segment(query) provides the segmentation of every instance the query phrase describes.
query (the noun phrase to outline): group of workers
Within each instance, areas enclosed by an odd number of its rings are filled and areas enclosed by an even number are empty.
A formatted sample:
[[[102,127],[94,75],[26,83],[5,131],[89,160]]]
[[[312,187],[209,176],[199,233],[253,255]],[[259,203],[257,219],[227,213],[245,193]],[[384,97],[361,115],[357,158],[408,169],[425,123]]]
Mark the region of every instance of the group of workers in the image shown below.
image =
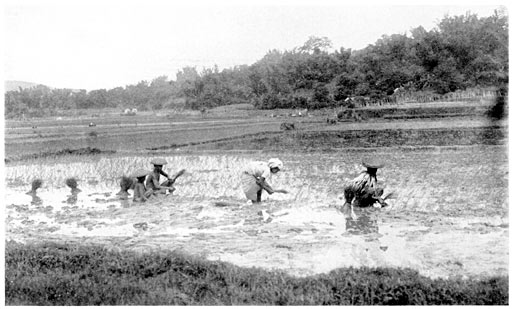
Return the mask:
[[[124,177],[121,181],[121,191],[117,194],[127,196],[128,194],[128,189],[132,189],[134,193],[134,198],[132,199],[136,202],[143,202],[153,195],[168,194],[172,194],[175,190],[173,185],[177,179],[179,177],[185,173],[184,169],[180,170],[177,174],[171,177],[163,171],[163,166],[168,163],[165,159],[156,158],[150,162],[153,166],[153,170],[149,171],[144,169],[138,169],[128,178]],[[168,179],[162,183],[160,183],[160,176],[162,175]]]
[[[151,195],[165,194],[171,194],[175,189],[173,185],[178,178],[185,173],[185,170],[180,170],[175,176],[171,177],[163,171],[163,166],[167,164],[166,160],[157,158],[152,160],[153,171],[149,171],[142,169],[135,171],[131,176],[127,183],[121,182],[121,191],[117,194],[124,195],[128,195],[127,190],[132,189],[134,193],[133,201],[140,202],[146,201]],[[248,201],[252,203],[260,203],[263,191],[265,191],[269,194],[280,193],[288,194],[288,190],[273,188],[270,184],[273,175],[277,173],[283,169],[283,162],[276,158],[272,158],[267,162],[252,161],[242,170],[241,179],[241,185],[244,193]],[[347,184],[344,189],[345,207],[349,206],[366,207],[373,206],[376,202],[382,206],[386,206],[385,196],[383,196],[383,188],[377,187],[377,170],[384,166],[381,164],[364,161],[362,163],[366,170]],[[160,174],[168,179],[160,184]]]

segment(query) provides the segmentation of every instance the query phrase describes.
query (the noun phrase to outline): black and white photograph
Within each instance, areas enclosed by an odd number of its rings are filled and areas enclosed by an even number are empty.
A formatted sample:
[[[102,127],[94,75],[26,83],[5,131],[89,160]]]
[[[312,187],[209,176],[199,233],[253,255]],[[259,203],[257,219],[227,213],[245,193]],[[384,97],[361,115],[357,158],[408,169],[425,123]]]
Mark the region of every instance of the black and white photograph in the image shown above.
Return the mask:
[[[297,0],[191,1],[8,0],[3,3],[2,40],[4,103],[0,108],[3,115],[2,214],[3,226],[3,306],[391,306],[509,305],[509,143],[508,139],[509,39],[509,6],[504,2],[444,1],[422,2]]]

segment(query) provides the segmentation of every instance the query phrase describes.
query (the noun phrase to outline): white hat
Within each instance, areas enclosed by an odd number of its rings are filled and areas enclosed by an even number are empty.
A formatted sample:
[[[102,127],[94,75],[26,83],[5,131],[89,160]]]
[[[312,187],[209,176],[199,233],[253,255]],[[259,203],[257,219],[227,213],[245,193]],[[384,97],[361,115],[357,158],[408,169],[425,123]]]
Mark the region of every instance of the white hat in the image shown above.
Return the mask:
[[[283,162],[277,158],[271,158],[268,162],[269,169],[270,168],[278,168],[280,170],[284,169],[283,168]]]

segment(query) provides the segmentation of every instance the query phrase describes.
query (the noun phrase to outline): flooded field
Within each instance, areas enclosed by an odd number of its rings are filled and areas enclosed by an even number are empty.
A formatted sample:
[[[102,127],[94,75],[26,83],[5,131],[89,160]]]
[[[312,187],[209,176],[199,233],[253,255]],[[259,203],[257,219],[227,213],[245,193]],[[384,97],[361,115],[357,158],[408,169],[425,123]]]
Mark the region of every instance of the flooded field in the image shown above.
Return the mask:
[[[134,156],[93,156],[77,159],[73,157],[39,160],[5,166],[6,239],[24,242],[51,240],[103,244],[113,249],[131,249],[139,251],[166,250],[179,250],[199,255],[211,260],[222,260],[241,266],[284,270],[293,275],[304,276],[325,272],[341,267],[368,266],[410,267],[429,277],[479,277],[508,274],[508,168],[505,146],[474,146],[476,147],[416,149],[403,150],[390,148],[366,153],[355,151],[337,154],[288,154],[279,156],[285,163],[285,169],[273,179],[277,186],[288,189],[289,195],[273,195],[260,205],[246,204],[239,183],[240,167],[252,160],[264,160],[278,155],[162,155],[170,164],[163,169],[171,175],[184,167],[188,172],[177,181],[175,194],[155,198],[145,203],[133,203],[130,197],[122,200],[116,194],[119,190],[119,178],[138,168],[150,168],[150,157]],[[361,157],[376,157],[387,164],[378,174],[379,182],[396,195],[387,208],[356,209],[353,215],[340,211],[343,184],[362,171]],[[68,177],[77,177],[81,192],[72,194],[63,182]],[[27,195],[32,179],[43,179],[43,185],[36,196]]]

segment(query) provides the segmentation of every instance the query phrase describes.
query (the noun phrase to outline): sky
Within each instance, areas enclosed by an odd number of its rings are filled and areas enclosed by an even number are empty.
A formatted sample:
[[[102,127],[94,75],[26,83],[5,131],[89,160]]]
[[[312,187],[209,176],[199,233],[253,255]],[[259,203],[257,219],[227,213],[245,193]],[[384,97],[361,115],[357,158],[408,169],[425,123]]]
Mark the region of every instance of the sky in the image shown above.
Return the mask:
[[[492,15],[500,4],[486,5],[482,2],[473,4],[440,5],[446,1],[431,5],[409,5],[363,1],[341,2],[323,1],[209,1],[87,1],[75,0],[72,4],[62,1],[5,1],[3,27],[4,79],[40,83],[51,87],[94,90],[102,88],[107,89],[151,80],[163,74],[174,80],[178,70],[186,66],[195,66],[200,72],[203,67],[218,65],[220,69],[236,65],[251,64],[262,58],[270,49],[290,50],[303,44],[310,36],[327,37],[332,41],[334,49],[342,47],[357,50],[374,43],[383,35],[405,33],[421,25],[429,31],[446,15],[462,15],[469,11],[483,17]]]

